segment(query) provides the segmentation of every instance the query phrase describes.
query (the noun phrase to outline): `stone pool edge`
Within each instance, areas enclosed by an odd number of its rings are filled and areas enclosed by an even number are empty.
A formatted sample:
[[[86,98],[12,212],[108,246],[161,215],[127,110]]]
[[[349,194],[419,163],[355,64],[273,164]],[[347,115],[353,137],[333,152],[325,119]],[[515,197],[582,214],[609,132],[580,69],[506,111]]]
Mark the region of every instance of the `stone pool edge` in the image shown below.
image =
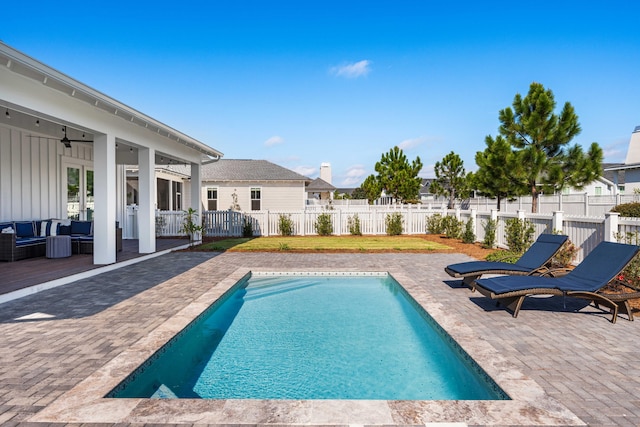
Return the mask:
[[[475,425],[585,425],[578,417],[557,401],[548,396],[534,380],[524,375],[510,362],[503,357],[487,342],[475,334],[465,322],[433,298],[426,286],[418,284],[400,269],[382,269],[376,272],[338,269],[282,269],[282,272],[291,273],[389,273],[479,365],[513,399],[506,401],[414,401],[320,400],[272,400],[112,399],[103,397],[152,354],[239,281],[251,272],[271,272],[275,269],[252,269],[243,267],[236,270],[143,338],[92,374],[31,418],[33,422],[97,423],[178,423],[235,424],[316,424],[329,425],[362,424],[374,425],[448,423],[460,422]],[[202,277],[206,277],[207,262],[202,266]],[[179,275],[170,281],[181,281]]]

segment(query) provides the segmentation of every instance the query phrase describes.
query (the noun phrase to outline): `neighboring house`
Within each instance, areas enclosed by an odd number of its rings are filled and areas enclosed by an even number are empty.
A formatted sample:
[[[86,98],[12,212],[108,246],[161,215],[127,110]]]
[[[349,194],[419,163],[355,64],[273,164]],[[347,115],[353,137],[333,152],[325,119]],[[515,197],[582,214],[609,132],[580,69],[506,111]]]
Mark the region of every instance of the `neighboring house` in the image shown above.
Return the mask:
[[[311,180],[307,177],[265,160],[246,160],[226,159],[206,166],[202,172],[202,200],[206,210],[222,210],[231,209],[243,211],[271,210],[284,211],[295,211],[304,209],[306,197],[304,188]]]
[[[224,210],[233,209],[247,212],[254,210],[293,211],[304,209],[306,198],[305,188],[312,181],[304,176],[265,160],[222,159],[201,167],[201,180],[202,184],[200,199],[204,210]],[[159,183],[157,209],[180,210],[182,205],[191,203],[191,194],[190,167],[182,165],[169,165],[156,170],[157,179],[167,181],[163,186],[168,193],[162,202]],[[131,177],[131,188],[135,185],[135,180]]]
[[[640,126],[636,126],[631,136],[626,157],[624,164],[614,164],[604,168],[605,174],[611,175],[611,180],[619,189],[621,193],[628,194],[632,194],[636,191],[640,191]]]
[[[310,200],[329,200],[333,199],[333,195],[336,188],[331,184],[324,180],[320,178],[316,178],[306,187],[307,197]]]
[[[608,179],[604,176],[602,176],[580,189],[570,188],[568,187],[563,189],[562,193],[563,195],[576,194],[586,194],[590,196],[613,196],[619,194],[619,187],[615,183]]]
[[[435,180],[435,178],[422,178],[421,187],[419,191],[419,195],[420,199],[425,201],[433,199],[433,195],[430,191],[430,186]]]

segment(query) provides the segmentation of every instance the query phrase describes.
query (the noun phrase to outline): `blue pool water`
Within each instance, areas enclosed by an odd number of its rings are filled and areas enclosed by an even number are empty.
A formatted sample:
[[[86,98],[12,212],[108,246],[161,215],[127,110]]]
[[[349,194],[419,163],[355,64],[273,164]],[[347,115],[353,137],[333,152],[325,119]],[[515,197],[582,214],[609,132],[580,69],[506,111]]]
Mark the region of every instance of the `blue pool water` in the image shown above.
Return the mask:
[[[108,395],[112,397],[195,398],[220,399],[368,399],[403,400],[491,400],[508,398],[496,385],[434,322],[389,275],[360,277],[330,276],[254,276],[236,286]]]

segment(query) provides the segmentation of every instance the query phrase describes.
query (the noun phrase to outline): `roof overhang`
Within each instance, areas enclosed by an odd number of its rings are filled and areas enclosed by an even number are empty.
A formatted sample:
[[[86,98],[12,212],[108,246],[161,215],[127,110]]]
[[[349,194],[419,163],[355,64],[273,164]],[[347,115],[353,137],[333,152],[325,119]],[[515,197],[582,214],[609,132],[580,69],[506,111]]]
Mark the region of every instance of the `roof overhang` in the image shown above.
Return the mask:
[[[604,171],[616,171],[634,169],[640,169],[640,163],[633,163],[631,164],[627,164],[616,166],[605,168]]]
[[[204,164],[216,161],[222,157],[222,153],[195,139],[136,110],[30,57],[14,49],[0,41],[0,65],[19,75],[39,82],[47,87],[58,91],[94,107],[134,124],[202,153],[202,163]]]

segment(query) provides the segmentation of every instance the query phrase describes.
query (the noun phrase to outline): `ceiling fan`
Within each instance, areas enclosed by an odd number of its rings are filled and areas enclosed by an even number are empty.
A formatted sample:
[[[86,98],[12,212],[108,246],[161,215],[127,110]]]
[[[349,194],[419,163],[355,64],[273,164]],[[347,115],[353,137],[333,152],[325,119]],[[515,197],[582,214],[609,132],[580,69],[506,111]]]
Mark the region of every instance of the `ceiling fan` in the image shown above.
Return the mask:
[[[93,142],[93,140],[81,140],[69,139],[67,135],[66,128],[66,126],[63,126],[64,137],[59,141],[64,144],[66,148],[71,148],[71,142]],[[83,136],[84,138],[84,133]]]

